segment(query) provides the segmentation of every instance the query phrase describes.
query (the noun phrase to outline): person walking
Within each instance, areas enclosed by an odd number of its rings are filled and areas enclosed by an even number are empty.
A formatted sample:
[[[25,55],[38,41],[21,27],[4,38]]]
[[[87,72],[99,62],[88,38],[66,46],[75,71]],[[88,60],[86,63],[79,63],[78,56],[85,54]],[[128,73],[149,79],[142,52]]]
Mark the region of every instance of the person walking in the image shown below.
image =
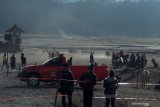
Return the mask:
[[[93,92],[94,87],[96,84],[96,74],[92,71],[94,71],[94,64],[90,64],[92,65],[88,66],[88,71],[81,75],[80,79],[80,83],[79,83],[83,90],[83,107],[92,107]]]
[[[14,53],[10,58],[10,62],[11,70],[15,69],[16,65],[16,59],[14,55]]]
[[[111,70],[109,73],[109,76],[108,77],[104,79],[103,86],[104,90],[105,88],[104,92],[106,99],[105,107],[109,107],[110,102],[111,100],[111,107],[115,107],[115,102],[117,93],[116,89],[117,91],[118,85],[118,81],[115,77],[114,71]]]
[[[8,67],[8,63],[6,54],[5,52],[2,58],[3,60],[1,70],[2,71],[4,66],[6,66],[6,70]]]
[[[21,53],[21,64],[23,68],[26,64],[26,57],[24,57],[24,53]]]
[[[63,70],[60,72],[59,77],[60,81],[59,88],[59,92],[61,93],[62,97],[62,103],[63,107],[66,107],[66,96],[67,96],[68,100],[68,106],[67,107],[68,107],[72,107],[72,97],[74,82],[73,83],[74,78],[73,75],[69,68],[69,64],[68,63],[64,63],[63,66]]]
[[[147,61],[147,59],[145,54],[142,54],[141,57],[140,63],[140,67],[142,70],[143,72],[145,65],[146,67]]]

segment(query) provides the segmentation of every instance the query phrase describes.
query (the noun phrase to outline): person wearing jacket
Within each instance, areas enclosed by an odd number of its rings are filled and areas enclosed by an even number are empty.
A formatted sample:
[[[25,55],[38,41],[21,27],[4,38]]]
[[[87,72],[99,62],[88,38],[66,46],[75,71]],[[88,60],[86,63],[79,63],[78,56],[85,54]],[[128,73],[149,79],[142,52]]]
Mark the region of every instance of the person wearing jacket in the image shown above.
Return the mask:
[[[106,99],[105,107],[109,107],[110,102],[111,100],[111,107],[115,107],[115,100],[117,95],[118,81],[115,77],[114,71],[111,70],[109,73],[109,76],[108,77],[104,79],[103,86],[104,90],[105,88],[104,92]]]
[[[14,53],[10,58],[10,60],[11,70],[15,69],[16,65],[16,59],[14,55]]]
[[[23,68],[26,64],[26,56],[25,58],[24,53],[21,53],[21,64]]]
[[[68,101],[68,106],[67,107],[72,107],[72,97],[74,82],[71,80],[74,80],[74,78],[72,73],[69,69],[69,64],[68,63],[64,63],[63,66],[64,69],[60,72],[59,76],[60,80],[60,82],[59,86],[60,84],[59,91],[61,93],[62,97],[62,103],[63,107],[66,107],[66,97],[67,95]]]
[[[96,84],[96,74],[92,71],[94,70],[94,66],[92,63],[89,67],[88,65],[88,71],[81,75],[80,79],[80,83],[79,83],[83,90],[83,107],[91,107],[92,106],[93,92],[94,87]]]
[[[6,68],[7,70],[9,66],[8,65],[8,61],[6,53],[4,53],[3,58],[2,56],[3,61],[1,69],[2,72],[4,66],[6,66]]]

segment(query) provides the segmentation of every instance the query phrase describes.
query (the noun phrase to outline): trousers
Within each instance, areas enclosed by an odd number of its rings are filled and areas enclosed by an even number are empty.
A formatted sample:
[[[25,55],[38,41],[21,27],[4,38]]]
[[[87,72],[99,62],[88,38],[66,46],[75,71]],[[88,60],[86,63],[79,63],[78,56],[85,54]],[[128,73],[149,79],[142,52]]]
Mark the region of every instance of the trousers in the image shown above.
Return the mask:
[[[63,92],[61,93],[62,95],[62,103],[63,107],[66,107],[67,104],[66,103],[66,95],[68,99],[68,106],[67,107],[72,107],[72,92]]]
[[[106,102],[105,107],[109,107],[110,101],[111,103],[111,107],[115,107],[115,98],[106,98]]]
[[[93,93],[93,89],[92,91],[84,90],[83,91],[83,103],[84,107],[91,107],[92,105]]]

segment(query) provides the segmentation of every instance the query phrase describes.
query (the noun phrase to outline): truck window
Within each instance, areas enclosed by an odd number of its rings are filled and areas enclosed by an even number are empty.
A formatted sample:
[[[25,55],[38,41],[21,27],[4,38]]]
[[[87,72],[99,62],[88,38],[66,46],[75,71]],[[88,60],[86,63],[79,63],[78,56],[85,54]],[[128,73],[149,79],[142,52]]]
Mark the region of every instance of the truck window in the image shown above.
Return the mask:
[[[45,62],[45,66],[61,66],[62,64],[62,62],[60,58],[56,58],[56,59],[51,60],[46,63]]]

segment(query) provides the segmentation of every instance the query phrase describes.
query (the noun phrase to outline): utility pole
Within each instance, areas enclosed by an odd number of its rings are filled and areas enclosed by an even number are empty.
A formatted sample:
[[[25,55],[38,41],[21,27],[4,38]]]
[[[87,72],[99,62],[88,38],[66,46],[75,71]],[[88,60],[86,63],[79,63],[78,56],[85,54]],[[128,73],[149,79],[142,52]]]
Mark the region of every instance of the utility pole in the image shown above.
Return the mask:
[[[8,56],[8,41],[6,42],[7,48],[7,76],[8,78],[9,69],[9,65],[8,61],[9,63]]]

